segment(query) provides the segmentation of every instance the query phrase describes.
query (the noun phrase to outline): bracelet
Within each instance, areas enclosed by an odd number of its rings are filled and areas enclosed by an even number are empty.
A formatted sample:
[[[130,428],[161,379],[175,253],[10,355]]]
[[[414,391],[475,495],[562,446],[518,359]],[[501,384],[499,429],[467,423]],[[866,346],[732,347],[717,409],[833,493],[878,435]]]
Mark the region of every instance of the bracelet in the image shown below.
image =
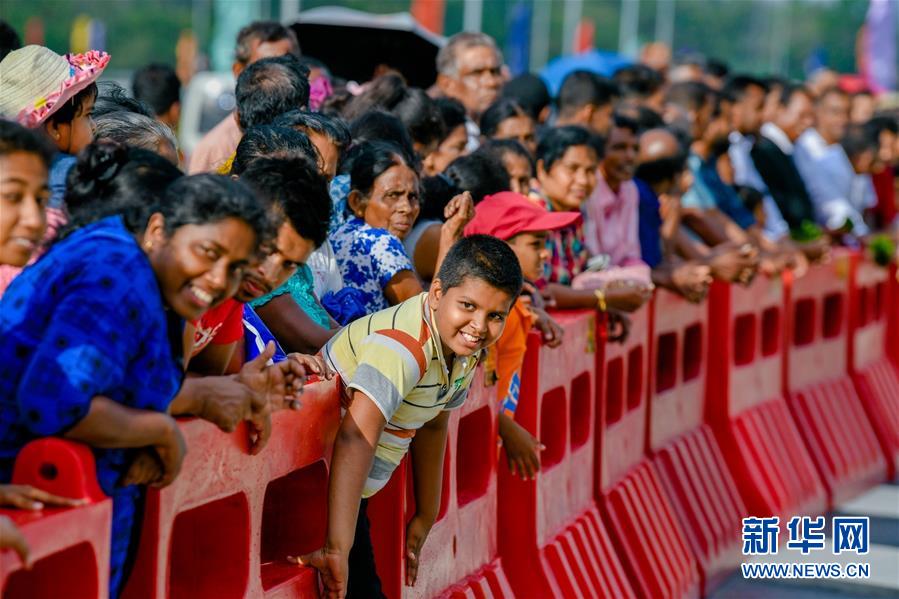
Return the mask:
[[[602,312],[607,312],[607,306],[606,299],[605,295],[603,291],[599,289],[593,290],[597,300],[597,305],[598,309]]]

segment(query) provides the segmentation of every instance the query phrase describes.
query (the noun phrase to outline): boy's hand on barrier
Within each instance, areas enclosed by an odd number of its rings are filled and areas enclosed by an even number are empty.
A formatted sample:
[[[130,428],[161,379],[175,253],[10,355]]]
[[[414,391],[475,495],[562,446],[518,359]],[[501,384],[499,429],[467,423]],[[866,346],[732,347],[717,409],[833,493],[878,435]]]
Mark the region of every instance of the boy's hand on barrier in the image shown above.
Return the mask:
[[[122,486],[137,485],[148,485],[153,484],[162,479],[164,473],[162,464],[154,451],[147,448],[139,450],[122,481]]]
[[[173,482],[180,471],[187,449],[185,440],[175,420],[168,416],[160,415],[168,420],[167,428],[162,437],[153,447],[162,464],[164,473],[161,479],[151,485],[160,488],[167,486]]]
[[[0,506],[8,506],[20,509],[36,511],[48,507],[73,507],[86,504],[87,500],[61,497],[27,485],[0,485]]]
[[[320,379],[327,380],[332,379],[335,373],[329,368],[323,358],[318,355],[312,355],[297,353],[291,353],[288,357],[298,362],[304,369],[305,375],[315,375]],[[297,392],[302,393],[302,386]]]
[[[564,335],[564,331],[560,325],[543,309],[532,305],[530,309],[532,313],[536,318],[534,325],[541,333],[544,344],[551,348],[555,348],[561,345]]]
[[[255,415],[247,421],[249,441],[249,451],[250,455],[255,455],[262,451],[271,437],[272,429],[271,415],[269,410]]]
[[[0,515],[0,550],[7,549],[12,549],[17,553],[25,566],[25,569],[30,569],[31,565],[28,544],[15,524],[8,517]]]
[[[514,476],[519,476],[524,480],[533,480],[540,468],[540,461],[539,452],[545,450],[545,446],[527,430],[507,416],[501,415],[499,421],[499,433],[507,455],[509,468]]]
[[[301,556],[288,556],[288,561],[299,566],[315,568],[319,573],[324,590],[321,599],[342,599],[346,596],[348,581],[348,556],[338,552],[330,551],[326,548],[322,548],[314,552]]]
[[[408,524],[406,534],[406,586],[414,586],[417,579],[420,553],[434,522],[416,514]]]

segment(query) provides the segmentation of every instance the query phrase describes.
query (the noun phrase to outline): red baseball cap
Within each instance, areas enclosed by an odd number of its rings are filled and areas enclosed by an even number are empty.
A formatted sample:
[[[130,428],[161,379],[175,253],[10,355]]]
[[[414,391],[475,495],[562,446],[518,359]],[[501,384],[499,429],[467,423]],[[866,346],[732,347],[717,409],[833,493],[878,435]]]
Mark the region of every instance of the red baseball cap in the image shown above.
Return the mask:
[[[475,208],[475,216],[467,225],[464,231],[465,235],[484,234],[507,240],[520,233],[558,230],[574,224],[582,217],[578,212],[550,212],[533,201],[520,194],[508,191],[486,196]]]

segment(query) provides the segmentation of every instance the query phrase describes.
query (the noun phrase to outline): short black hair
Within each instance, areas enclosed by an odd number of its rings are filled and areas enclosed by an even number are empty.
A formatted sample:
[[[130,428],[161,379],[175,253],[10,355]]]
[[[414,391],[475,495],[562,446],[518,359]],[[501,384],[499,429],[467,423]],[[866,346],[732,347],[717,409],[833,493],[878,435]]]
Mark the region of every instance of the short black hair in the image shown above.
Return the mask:
[[[471,154],[458,157],[449,164],[444,173],[461,191],[470,191],[474,203],[479,203],[485,197],[503,191],[509,191],[511,184],[508,173],[500,160],[484,152],[476,151]]]
[[[305,134],[294,129],[269,125],[261,125],[248,129],[237,146],[230,173],[234,175],[241,175],[253,161],[262,158],[282,158],[304,160],[317,167],[320,161],[320,157],[317,150]]]
[[[2,61],[9,53],[22,47],[21,39],[15,29],[8,23],[4,20],[0,20],[0,61]]]
[[[392,143],[384,141],[367,141],[357,147],[350,174],[351,189],[360,192],[363,196],[368,197],[373,189],[376,179],[393,166],[405,165],[412,167],[400,147]]]
[[[121,215],[125,225],[132,233],[139,233],[144,229],[151,214],[155,211],[169,185],[184,176],[176,166],[155,152],[110,141],[93,141],[79,154],[77,162],[68,172],[66,182],[65,206],[69,214],[69,222],[59,236],[63,236],[77,228],[115,214]]]
[[[531,173],[533,177],[536,168],[534,158],[522,144],[518,140],[512,139],[490,139],[477,150],[486,155],[491,156],[498,160],[504,164],[504,157],[509,154],[515,154],[527,160],[531,168]]]
[[[236,41],[235,59],[244,64],[248,64],[251,54],[251,41],[268,42],[277,42],[285,39],[291,42],[293,56],[299,57],[300,50],[296,35],[293,30],[275,21],[255,21],[244,27],[238,33]]]
[[[277,117],[273,122],[273,126],[304,129],[307,133],[314,132],[325,136],[336,146],[341,154],[347,149],[351,142],[351,136],[348,127],[342,120],[319,113],[300,110],[292,110]]]
[[[306,160],[295,160],[279,158],[261,158],[252,162],[239,178],[252,188],[262,200],[276,207],[301,237],[312,241],[316,248],[321,246],[327,238],[332,206],[326,178]]]
[[[170,66],[158,63],[152,63],[137,70],[133,76],[132,90],[136,99],[148,104],[157,116],[166,113],[176,102],[180,102],[181,83],[174,69]]]
[[[169,185],[156,211],[164,216],[166,233],[171,236],[177,228],[187,225],[199,225],[215,223],[228,218],[236,218],[248,224],[255,234],[255,248],[272,237],[274,232],[271,221],[263,203],[258,200],[255,194],[247,185],[228,176],[204,173],[190,176],[184,176]]]
[[[130,96],[122,86],[113,81],[101,81],[97,83],[98,92],[92,113],[93,118],[105,116],[110,113],[123,111],[139,114],[154,119],[153,109],[145,103]]]
[[[514,300],[520,295],[523,285],[523,276],[518,259],[507,243],[495,237],[486,235],[472,235],[463,238],[456,242],[447,253],[436,277],[440,279],[444,293],[452,288],[461,286],[467,278],[479,279],[496,289],[508,294]]]
[[[524,110],[536,121],[544,108],[550,104],[551,97],[544,81],[538,76],[531,73],[524,73],[512,79],[503,86],[500,97],[515,99]]]
[[[278,116],[291,110],[307,108],[310,94],[309,73],[308,68],[300,64],[297,58],[291,54],[278,57],[264,58],[250,65],[243,70],[238,78],[235,93],[239,126],[244,131],[255,125],[269,124]]]
[[[597,138],[585,128],[580,126],[570,125],[551,129],[544,134],[538,143],[536,157],[538,162],[542,161],[544,170],[549,171],[555,162],[561,159],[570,147],[579,146],[588,146],[596,152],[599,160],[602,156],[602,152],[597,149]]]
[[[0,156],[18,152],[23,152],[36,155],[48,168],[55,150],[44,137],[14,121],[0,119]]]
[[[486,137],[492,137],[496,132],[500,124],[507,119],[515,117],[525,117],[533,120],[526,110],[514,98],[500,98],[491,104],[484,112],[481,116],[480,123],[480,133]]]
[[[661,74],[653,68],[640,64],[634,64],[618,69],[613,76],[613,81],[618,84],[624,97],[648,98],[657,92],[664,85],[664,80]]]
[[[84,105],[97,98],[98,93],[98,88],[96,83],[92,83],[86,87],[75,95],[47,118],[47,122],[52,122],[56,124],[66,124],[70,123],[77,117],[82,115]]]
[[[581,70],[571,72],[564,80],[560,88],[557,99],[557,105],[561,114],[568,115],[587,105],[591,105],[599,107],[613,103],[621,94],[620,88],[614,81],[592,72]]]
[[[879,147],[879,140],[873,129],[861,124],[849,124],[840,143],[849,158],[853,158],[858,156],[864,152],[871,150],[876,151]]]
[[[722,91],[729,96],[735,101],[739,101],[743,99],[750,87],[757,87],[763,90],[764,94],[768,92],[768,87],[766,83],[759,78],[749,75],[736,75],[728,79]]]

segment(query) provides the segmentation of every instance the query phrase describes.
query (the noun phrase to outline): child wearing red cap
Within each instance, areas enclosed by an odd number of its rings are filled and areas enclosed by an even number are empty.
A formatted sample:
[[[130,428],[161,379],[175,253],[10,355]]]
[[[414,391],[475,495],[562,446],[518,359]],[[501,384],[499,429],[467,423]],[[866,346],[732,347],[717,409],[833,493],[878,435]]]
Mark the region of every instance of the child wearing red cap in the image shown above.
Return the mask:
[[[528,334],[535,322],[533,311],[525,296],[515,303],[507,319],[504,331],[497,343],[488,349],[485,363],[488,375],[495,380],[501,409],[499,420],[499,433],[506,451],[511,472],[527,480],[533,478],[540,466],[539,453],[544,447],[533,435],[514,421],[520,386],[520,373],[524,359]],[[581,218],[578,212],[550,212],[519,194],[512,192],[501,192],[487,197],[475,207],[475,215],[465,228],[465,235],[486,234],[500,238],[510,246],[519,261],[525,280],[534,281],[542,277],[549,254],[546,242],[548,233],[573,225]]]

